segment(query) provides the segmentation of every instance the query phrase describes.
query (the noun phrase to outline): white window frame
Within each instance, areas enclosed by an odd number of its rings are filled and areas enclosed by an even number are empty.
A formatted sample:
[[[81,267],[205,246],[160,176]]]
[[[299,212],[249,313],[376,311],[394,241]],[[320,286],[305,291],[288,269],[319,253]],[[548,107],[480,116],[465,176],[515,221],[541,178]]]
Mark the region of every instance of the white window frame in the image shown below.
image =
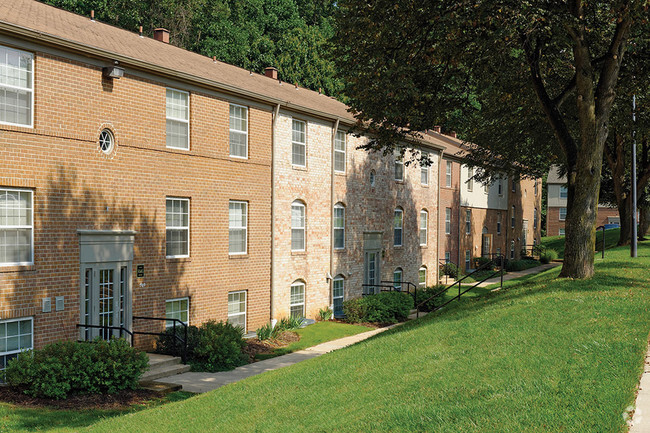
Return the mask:
[[[449,251],[445,251],[445,263],[447,264],[451,262],[450,256],[450,252]]]
[[[337,173],[345,173],[347,164],[346,163],[346,148],[347,144],[346,135],[344,131],[338,130],[335,135],[334,146],[334,171]],[[342,158],[343,164],[343,170],[337,169],[336,163],[337,159],[337,155]],[[342,149],[336,148],[340,146],[342,142]]]
[[[405,175],[404,164],[402,157],[400,153],[394,153],[394,180],[397,182],[403,182],[404,180]],[[401,175],[401,177],[397,176],[398,172],[398,168],[399,166],[399,171]]]
[[[446,161],[446,187],[451,187],[452,185],[452,176],[453,168],[452,161]]]
[[[402,208],[399,207],[394,210],[393,227],[393,246],[398,247],[403,246],[404,238],[403,224],[404,222],[404,213]],[[399,244],[395,242],[396,236],[398,229],[400,234],[400,240]],[[399,227],[397,224],[397,214],[400,214],[399,223],[400,221]]]
[[[290,316],[292,315],[291,311],[293,307],[302,306],[302,313],[301,317],[305,317],[306,313],[306,283],[302,280],[296,280],[291,284],[290,289],[290,299],[289,312]],[[298,286],[302,286],[302,302],[294,303],[292,294],[293,288]]]
[[[171,146],[166,143],[166,147],[172,149],[188,151],[190,150],[190,137],[191,133],[190,128],[190,93],[186,91],[174,88],[167,87],[165,92],[169,91],[181,93],[187,95],[187,119],[183,119],[172,117],[167,116],[167,101],[165,107],[166,121],[168,120],[185,123],[187,124],[187,132],[188,130],[186,147],[181,147]]]
[[[470,250],[466,250],[465,253],[465,269],[471,269],[471,252]]]
[[[246,290],[240,290],[238,291],[234,291],[228,292],[227,305],[228,309],[227,314],[227,321],[229,322],[231,317],[239,316],[243,316],[243,323],[244,321],[243,332],[246,333],[247,331],[247,306],[248,298]],[[244,312],[241,312],[233,314],[230,313],[230,296],[236,294],[240,295],[240,297],[242,293],[244,296]],[[238,304],[241,304],[241,298],[238,302]]]
[[[15,123],[11,122],[0,121],[0,124],[17,126],[30,128],[34,128],[34,113],[35,109],[34,86],[34,77],[35,73],[34,62],[34,54],[30,52],[22,50],[19,50],[2,45],[0,45],[0,49],[18,53],[20,55],[28,55],[31,60],[31,70],[29,72],[31,77],[30,88],[26,88],[7,84],[0,83],[0,88],[15,90],[26,92],[30,95],[30,123],[28,124]]]
[[[344,205],[340,202],[334,205],[334,211],[333,225],[334,237],[334,249],[341,250],[345,249],[345,225],[346,209]],[[336,214],[337,210],[342,211],[342,226],[337,225],[337,219]],[[342,245],[338,246],[336,244],[336,239],[337,239],[336,235],[337,231],[342,232]]]
[[[420,246],[426,246],[428,243],[428,211],[423,208],[420,212],[420,223],[419,238]],[[421,241],[424,234],[424,243]]]
[[[511,241],[510,250],[510,258],[511,260],[515,258],[515,244],[514,240]]]
[[[466,209],[466,213],[465,226],[466,230],[465,234],[471,234],[472,223],[471,219],[472,213],[471,214],[471,209]]]
[[[0,352],[0,357],[17,354],[34,348],[34,322],[33,317],[25,317],[8,319],[0,320],[0,324],[5,324],[14,322],[29,321],[31,322],[31,336],[30,347],[26,348],[2,352]],[[17,334],[20,348],[20,337],[28,334]],[[5,340],[7,337],[6,332],[5,334]],[[12,335],[11,337],[17,337]],[[5,363],[5,369],[6,367],[6,361]]]
[[[558,211],[558,215],[559,221],[564,221],[566,220],[567,208],[565,207],[560,207]]]
[[[559,198],[562,199],[568,199],[568,189],[566,186],[562,185],[561,184],[559,191]]]
[[[535,230],[537,229],[538,219],[538,212],[536,207],[534,208],[533,221],[533,229]]]
[[[30,260],[26,262],[0,262],[0,267],[9,266],[28,266],[34,264],[34,191],[30,189],[10,188],[0,187],[0,193],[6,192],[29,193],[30,197],[31,225],[2,225],[2,221],[0,219],[0,232],[4,229],[11,230],[21,230],[30,229],[31,231]]]
[[[427,286],[428,275],[427,274],[427,267],[425,266],[421,266],[418,271],[418,286],[421,288],[426,288]],[[424,281],[421,281],[421,273],[424,272]]]
[[[468,180],[467,181],[467,191],[469,192],[473,192],[473,178],[474,174],[473,172],[473,168],[469,167],[467,169]]]
[[[175,255],[166,255],[166,258],[185,258],[190,257],[190,248],[191,242],[190,236],[191,216],[191,212],[190,199],[188,198],[177,197],[167,196],[165,203],[165,210],[166,210],[167,201],[171,200],[186,201],[188,213],[187,218],[187,227],[183,227],[169,226],[168,227],[166,223],[166,234],[168,230],[179,230],[177,231],[186,230],[187,232],[187,254]],[[165,220],[166,220],[167,213],[165,211]]]
[[[430,165],[423,164],[420,161],[421,167],[421,185],[426,186],[430,185],[429,184]],[[422,157],[427,157],[425,153]]]
[[[450,208],[445,208],[445,234],[449,235],[450,233],[451,235],[451,215],[452,209]]]
[[[179,302],[179,306],[182,301],[187,301],[187,321],[182,323],[186,325],[190,325],[190,301],[189,297],[182,297],[178,298],[169,299],[165,300],[165,308],[168,303],[172,303],[172,307],[174,302]],[[173,319],[176,317],[170,317],[172,318],[167,317],[166,307],[165,310],[165,318],[169,320],[165,322],[166,324],[166,328],[173,328],[173,321],[168,319]],[[186,310],[180,310],[174,311],[172,310],[171,314],[179,314]],[[179,316],[178,320],[183,321]]]
[[[248,253],[247,249],[248,239],[248,229],[247,231],[248,223],[248,201],[233,200],[229,200],[229,255],[244,255]],[[231,226],[232,222],[230,216],[230,205],[233,204],[244,205],[244,213],[245,225],[236,227]],[[230,249],[230,233],[234,230],[243,230],[244,234],[244,251],[240,252],[232,252]]]
[[[249,157],[249,109],[247,106],[231,103],[229,104],[229,154],[231,158],[248,159]],[[246,121],[246,129],[245,131],[234,129],[230,127],[230,119],[233,117],[230,111],[231,107],[243,108],[246,116],[244,120]],[[231,134],[233,133],[244,134],[246,138],[246,147],[245,156],[235,155],[232,152],[232,145],[230,142]]]
[[[565,228],[559,228],[558,232],[558,236],[565,236]]]
[[[292,201],[291,208],[290,222],[291,226],[291,237],[290,241],[291,245],[291,251],[300,252],[306,250],[306,229],[307,223],[306,204],[299,200]],[[294,230],[302,230],[303,234],[303,248],[299,249],[294,249],[293,244],[293,236]],[[294,206],[298,207],[302,207],[303,217],[303,226],[294,226],[293,210]]]
[[[307,132],[307,122],[302,120],[296,119],[292,119],[292,129],[291,144],[292,142],[291,151],[291,162],[292,166],[296,167],[305,168],[307,167],[307,139],[308,141]],[[304,142],[294,141],[293,137],[294,125],[299,123],[304,125]],[[304,164],[298,164],[294,162],[294,146],[302,146],[302,148],[304,159]]]
[[[513,229],[515,228],[516,220],[515,214],[516,216],[516,207],[513,205],[511,209],[512,213],[511,218],[511,229]]]
[[[335,304],[336,300],[340,299],[343,300],[345,299],[345,278],[340,274],[339,274],[333,279],[332,288],[332,296],[333,304]],[[339,296],[335,295],[335,287],[334,287],[337,283],[341,283],[341,295]]]
[[[403,277],[403,270],[401,267],[397,267],[394,271],[393,274],[393,288],[397,290],[401,290],[402,288],[402,283],[404,282]],[[399,278],[396,277],[399,275]]]

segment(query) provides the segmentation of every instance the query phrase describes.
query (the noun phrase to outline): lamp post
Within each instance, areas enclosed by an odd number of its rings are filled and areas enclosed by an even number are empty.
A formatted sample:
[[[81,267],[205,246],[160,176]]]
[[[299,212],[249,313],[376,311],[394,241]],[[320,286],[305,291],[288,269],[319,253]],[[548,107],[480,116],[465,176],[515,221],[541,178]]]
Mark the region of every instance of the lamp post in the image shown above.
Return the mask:
[[[630,252],[632,258],[637,257],[637,189],[636,166],[636,139],[635,135],[636,121],[636,95],[633,93],[632,105],[633,111],[632,115],[633,125],[632,156],[631,179],[632,216],[631,239],[631,248]]]

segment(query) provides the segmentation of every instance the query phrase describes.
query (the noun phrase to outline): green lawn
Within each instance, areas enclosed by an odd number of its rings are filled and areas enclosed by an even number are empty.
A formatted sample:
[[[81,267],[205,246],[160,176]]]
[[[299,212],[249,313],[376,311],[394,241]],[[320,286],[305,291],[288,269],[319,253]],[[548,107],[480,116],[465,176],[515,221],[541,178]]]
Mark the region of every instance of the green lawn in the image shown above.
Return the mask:
[[[119,416],[167,403],[187,399],[195,394],[185,392],[174,392],[163,398],[150,401],[145,404],[135,405],[127,409],[82,410],[78,411],[20,407],[5,403],[0,403],[0,433],[8,432],[15,433],[41,431],[76,432],[83,428],[104,419]]]
[[[633,402],[644,359],[650,325],[650,272],[650,242],[639,244],[639,259],[632,261],[626,248],[611,250],[604,261],[597,259],[597,277],[582,282],[555,278],[559,267],[518,283],[506,283],[507,289],[452,304],[446,309],[388,331],[352,347],[236,383],[185,401],[98,422],[88,430],[95,432],[233,432],[246,431],[269,432],[350,432],[373,431],[409,432],[416,431],[449,432],[625,432],[624,411]]]
[[[262,360],[300,350],[322,343],[368,331],[372,329],[364,326],[354,325],[328,321],[318,322],[295,331],[300,335],[300,340],[292,343],[286,347],[276,349],[273,354],[258,354],[256,358]]]
[[[547,248],[555,250],[558,254],[559,258],[563,258],[564,254],[564,250],[565,236],[550,236],[541,238],[541,244]],[[615,228],[613,229],[609,229],[605,231],[605,250],[615,247],[617,245],[620,234],[620,228]],[[596,233],[596,251],[602,251],[602,230],[598,230]]]

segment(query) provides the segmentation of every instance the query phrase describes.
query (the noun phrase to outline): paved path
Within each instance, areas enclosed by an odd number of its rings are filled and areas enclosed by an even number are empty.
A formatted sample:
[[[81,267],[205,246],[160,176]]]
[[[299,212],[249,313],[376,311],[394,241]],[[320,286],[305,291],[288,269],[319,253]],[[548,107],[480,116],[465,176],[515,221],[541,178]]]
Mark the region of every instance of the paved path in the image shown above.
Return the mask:
[[[285,367],[309,359],[314,358],[338,349],[349,346],[393,327],[380,328],[320,344],[307,349],[268,359],[239,367],[231,371],[214,373],[190,372],[160,379],[160,382],[182,385],[184,391],[199,393],[210,391],[231,383],[237,382],[248,377]]]
[[[503,276],[503,282],[529,275],[536,274],[561,265],[561,263],[555,262],[551,263],[545,264],[532,268],[527,269],[522,271],[515,271],[509,272]],[[500,282],[500,278],[498,275],[497,277],[491,278],[479,284],[479,287],[485,287]]]
[[[650,433],[650,348],[649,348],[644,364],[644,371],[641,377],[634,410],[634,416],[629,423],[631,427],[628,433]]]

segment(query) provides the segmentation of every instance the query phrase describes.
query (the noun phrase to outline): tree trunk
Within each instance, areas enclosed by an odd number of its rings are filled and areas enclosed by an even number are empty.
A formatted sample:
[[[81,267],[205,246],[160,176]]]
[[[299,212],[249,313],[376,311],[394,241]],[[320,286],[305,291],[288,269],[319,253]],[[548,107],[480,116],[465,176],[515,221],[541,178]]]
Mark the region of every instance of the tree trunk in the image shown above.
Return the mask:
[[[617,200],[619,214],[620,220],[620,232],[618,244],[619,246],[630,245],[631,232],[630,211],[631,201],[627,195],[623,200]]]
[[[638,234],[639,240],[645,240],[645,236],[650,229],[650,205],[645,205],[640,208],[640,217],[639,232]]]

